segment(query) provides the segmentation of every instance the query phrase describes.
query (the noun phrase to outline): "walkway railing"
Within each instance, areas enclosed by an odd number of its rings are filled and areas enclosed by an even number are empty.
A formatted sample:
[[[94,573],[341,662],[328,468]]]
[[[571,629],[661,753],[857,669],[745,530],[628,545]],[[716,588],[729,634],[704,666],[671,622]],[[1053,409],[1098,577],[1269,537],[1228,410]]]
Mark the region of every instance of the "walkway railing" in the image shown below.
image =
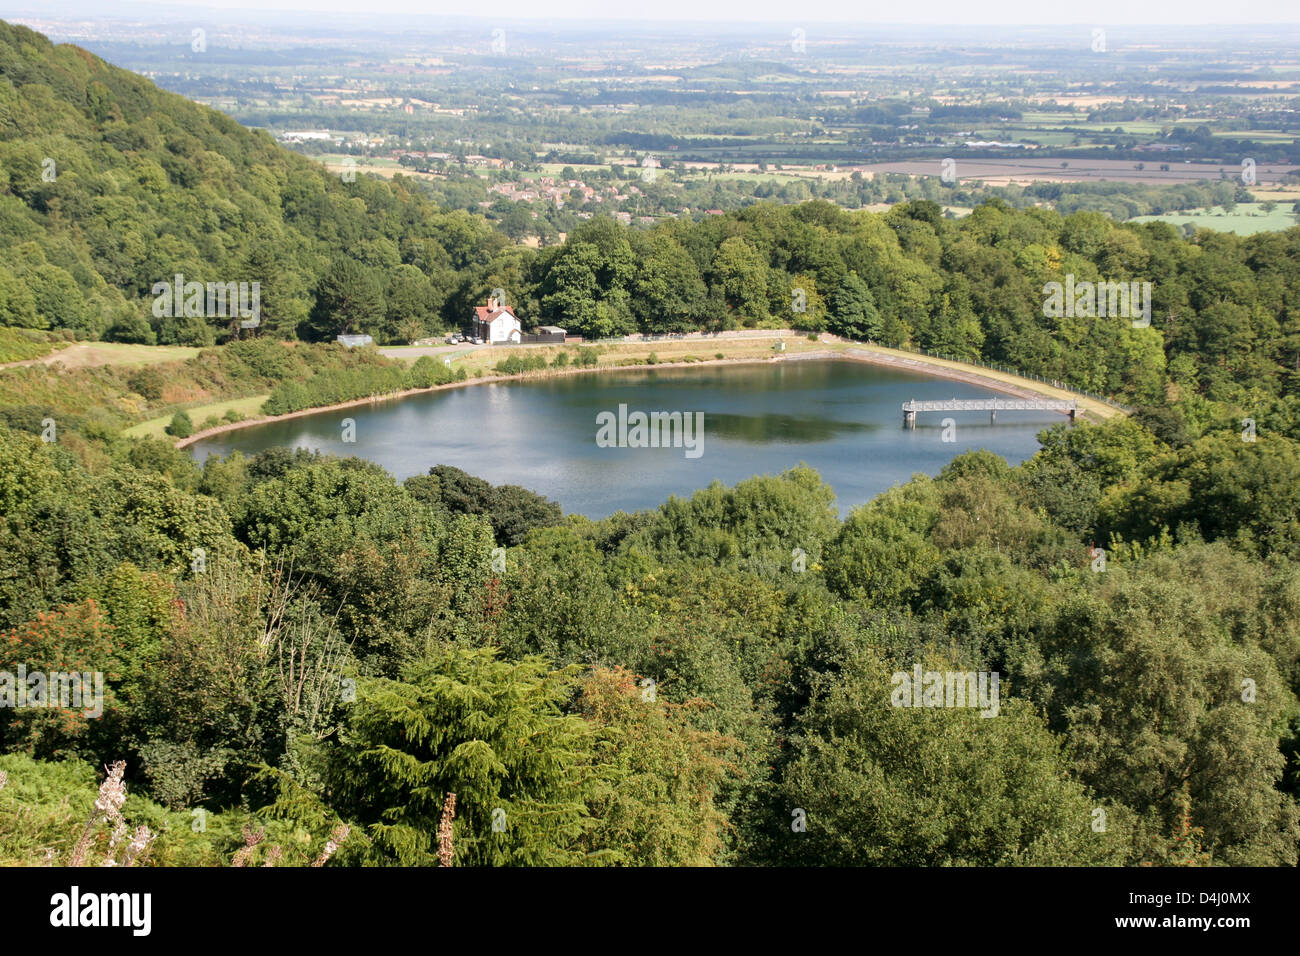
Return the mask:
[[[945,400],[911,400],[902,404],[904,427],[916,428],[917,414],[922,411],[990,411],[990,423],[995,423],[998,410],[1043,410],[1065,412],[1074,422],[1078,409],[1078,400],[1030,399],[954,399]]]
[[[861,343],[868,346],[921,355],[961,364],[970,365],[1037,382],[1098,402],[1131,414],[1134,409],[1109,397],[1085,390],[1056,379],[1052,379],[1011,367],[964,357],[929,351],[924,349],[898,346],[884,346],[869,340]]]

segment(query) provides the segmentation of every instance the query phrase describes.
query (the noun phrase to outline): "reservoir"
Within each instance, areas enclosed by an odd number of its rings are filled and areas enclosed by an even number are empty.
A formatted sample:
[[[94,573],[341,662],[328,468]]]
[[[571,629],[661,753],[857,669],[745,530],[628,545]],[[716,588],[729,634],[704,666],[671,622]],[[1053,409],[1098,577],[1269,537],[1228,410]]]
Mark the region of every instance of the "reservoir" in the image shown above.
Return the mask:
[[[1037,432],[1066,418],[1049,411],[999,411],[994,425],[986,412],[921,413],[916,430],[902,428],[902,403],[909,401],[1006,397],[988,388],[846,360],[818,360],[671,368],[639,368],[468,386],[264,424],[217,435],[190,446],[196,458],[239,451],[248,456],[275,445],[374,460],[400,480],[445,463],[496,484],[518,484],[592,518],[658,506],[671,495],[686,496],[717,479],[728,485],[759,474],[777,474],[803,462],[816,469],[835,491],[842,515],[918,472],[934,475],[958,453],[985,448],[1016,464],[1038,450]],[[692,447],[638,447],[634,431],[626,442],[610,441],[610,429],[598,443],[599,422],[620,418],[627,419],[636,411],[680,413],[688,428],[702,420],[702,434],[687,433]],[[354,420],[354,441],[345,441],[345,418]],[[953,419],[955,428],[944,429],[944,418]]]

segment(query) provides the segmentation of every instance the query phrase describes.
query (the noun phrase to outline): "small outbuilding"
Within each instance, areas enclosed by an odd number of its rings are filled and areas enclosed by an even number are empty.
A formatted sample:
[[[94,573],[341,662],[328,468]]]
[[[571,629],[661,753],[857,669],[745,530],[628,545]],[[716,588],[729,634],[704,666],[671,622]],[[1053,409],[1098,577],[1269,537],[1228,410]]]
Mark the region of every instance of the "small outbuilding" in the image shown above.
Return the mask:
[[[540,326],[533,333],[523,336],[521,340],[523,344],[564,344],[566,337],[566,330],[553,326]]]

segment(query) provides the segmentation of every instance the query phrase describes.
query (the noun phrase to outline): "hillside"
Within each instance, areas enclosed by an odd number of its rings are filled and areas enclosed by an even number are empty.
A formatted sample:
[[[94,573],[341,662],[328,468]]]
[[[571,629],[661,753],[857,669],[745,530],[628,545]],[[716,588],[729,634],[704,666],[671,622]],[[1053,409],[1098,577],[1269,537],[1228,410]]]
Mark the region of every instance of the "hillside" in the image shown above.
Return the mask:
[[[152,316],[153,286],[178,274],[202,282],[259,281],[263,327],[278,335],[310,334],[308,323],[318,276],[333,259],[344,254],[381,271],[386,285],[377,291],[393,304],[392,317],[437,326],[436,317],[471,257],[485,260],[506,241],[465,213],[443,215],[402,188],[365,179],[345,184],[310,161],[278,147],[266,133],[243,128],[224,114],[161,90],[142,77],[111,66],[76,46],[56,45],[27,28],[0,23],[0,326],[69,330],[80,338],[201,346],[230,331],[235,322]],[[447,237],[458,254],[450,255],[438,237]]]
[[[34,364],[0,370],[0,673],[90,682],[93,701],[26,697],[28,681],[0,680],[0,865],[479,865],[1288,866],[1300,859],[1300,230],[1244,238],[987,202],[958,223],[924,200],[869,214],[815,202],[629,228],[599,215],[539,252],[514,246],[475,216],[441,211],[398,180],[344,182],[221,116],[24,29],[0,25],[0,323],[0,348],[20,362],[75,336],[130,342],[111,364]],[[321,340],[348,326],[388,341],[450,321],[499,284],[521,314],[594,337],[781,326],[1015,367],[1129,400],[1137,414],[1043,430],[1035,457],[1014,467],[984,449],[956,456],[840,517],[833,488],[808,466],[705,487],[651,509],[589,521],[516,484],[494,484],[443,463],[401,481],[367,459],[368,429],[347,459],[282,447],[197,461],[150,431],[181,437],[194,427],[446,383],[501,355],[498,371],[622,365],[637,357],[605,344],[407,362]],[[195,280],[261,282],[262,335],[230,342],[231,316],[153,316],[152,286],[179,273]],[[1097,282],[1151,284],[1147,320],[1079,310],[1072,290]],[[1055,282],[1072,289],[1065,313],[1043,301]]]
[[[404,342],[462,324],[471,307],[499,287],[527,326],[550,323],[591,338],[759,326],[819,331],[1003,365],[1137,405],[1156,408],[1206,398],[1291,432],[1300,350],[1300,228],[1242,238],[1204,230],[1188,238],[1167,223],[1120,224],[1098,213],[1015,209],[993,200],[954,222],[932,201],[899,202],[886,213],[847,212],[821,200],[790,207],[761,203],[723,215],[663,221],[643,230],[597,215],[574,229],[564,244],[535,250],[513,244],[480,216],[438,209],[409,180],[360,177],[349,183],[218,112],[168,93],[73,46],[55,46],[25,27],[0,26],[0,325],[91,339],[192,346],[224,341],[237,332],[239,316],[206,304],[200,315],[155,315],[157,282],[258,283],[262,336],[330,340],[343,329],[372,334],[379,343]],[[1075,283],[1148,284],[1147,320],[1048,309],[1044,292]],[[1193,404],[1173,415],[1173,430],[1196,436],[1212,416]]]

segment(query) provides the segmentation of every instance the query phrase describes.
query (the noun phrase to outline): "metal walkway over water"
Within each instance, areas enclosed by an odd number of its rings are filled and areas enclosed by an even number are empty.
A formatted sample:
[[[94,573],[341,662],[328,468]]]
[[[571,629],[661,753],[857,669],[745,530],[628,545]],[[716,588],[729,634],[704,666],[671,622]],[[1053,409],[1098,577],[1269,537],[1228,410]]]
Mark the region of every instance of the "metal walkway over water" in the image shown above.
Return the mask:
[[[990,422],[995,424],[997,411],[1020,410],[1039,410],[1058,411],[1068,414],[1071,422],[1075,421],[1078,408],[1077,400],[1029,399],[989,399],[967,400],[952,399],[932,401],[910,401],[902,404],[904,428],[915,428],[918,412],[969,411],[990,411]]]

